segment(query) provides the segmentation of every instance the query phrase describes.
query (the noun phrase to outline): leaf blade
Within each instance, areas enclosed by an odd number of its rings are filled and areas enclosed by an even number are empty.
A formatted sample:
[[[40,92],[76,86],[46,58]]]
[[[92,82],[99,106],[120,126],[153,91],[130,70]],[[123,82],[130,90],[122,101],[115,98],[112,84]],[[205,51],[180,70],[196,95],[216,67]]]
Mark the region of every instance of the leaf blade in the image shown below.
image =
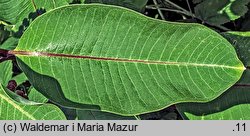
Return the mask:
[[[88,5],[77,5],[60,8],[47,13],[36,19],[25,33],[16,49],[12,52],[33,71],[58,81],[62,93],[67,99],[77,103],[98,105],[105,111],[116,113],[122,115],[135,115],[158,110],[175,103],[186,101],[208,101],[217,97],[238,80],[245,68],[239,60],[233,47],[223,38],[218,34],[207,28],[197,24],[191,24],[173,23],[152,19],[130,10],[121,7],[96,4]],[[36,89],[43,94],[54,91],[47,88],[40,89],[36,88],[40,83],[34,79],[25,66],[20,63],[20,65]],[[37,33],[36,37],[29,37],[33,33]],[[49,32],[52,35],[44,35]],[[211,79],[206,81],[202,78]],[[40,65],[33,65],[38,62]],[[163,62],[169,65],[162,65]],[[38,24],[46,24],[43,26]],[[77,16],[70,16],[73,14]]]

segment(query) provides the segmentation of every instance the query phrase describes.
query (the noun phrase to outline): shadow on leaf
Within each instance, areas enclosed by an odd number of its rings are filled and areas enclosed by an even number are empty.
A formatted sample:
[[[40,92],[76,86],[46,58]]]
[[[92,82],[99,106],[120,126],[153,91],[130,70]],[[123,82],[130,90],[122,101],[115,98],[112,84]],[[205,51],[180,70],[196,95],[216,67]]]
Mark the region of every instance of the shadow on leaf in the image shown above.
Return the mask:
[[[18,63],[20,67],[27,76],[30,82],[34,87],[37,90],[41,93],[51,101],[59,105],[70,108],[82,109],[91,110],[100,110],[100,107],[96,105],[84,104],[74,102],[66,98],[63,93],[61,87],[59,83],[56,79],[49,76],[43,75],[38,73],[34,71],[27,65],[19,59],[17,58],[18,59]],[[30,74],[27,74],[28,73]]]

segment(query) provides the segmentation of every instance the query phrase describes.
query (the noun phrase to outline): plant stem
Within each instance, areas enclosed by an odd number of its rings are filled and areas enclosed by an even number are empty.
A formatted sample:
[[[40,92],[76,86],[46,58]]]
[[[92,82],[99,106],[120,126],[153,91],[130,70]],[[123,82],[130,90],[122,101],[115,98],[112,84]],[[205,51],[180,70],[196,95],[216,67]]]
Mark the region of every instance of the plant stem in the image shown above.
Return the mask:
[[[167,11],[174,12],[182,14],[189,16],[190,16],[190,15],[182,11],[173,9],[162,8],[158,8],[163,11]],[[154,6],[146,6],[147,9],[158,9]],[[192,16],[191,15],[191,17],[192,17]]]
[[[231,30],[223,26],[219,25],[214,25],[207,22],[204,22],[204,23],[218,28],[224,31],[229,31]]]
[[[0,49],[0,56],[7,56],[8,54],[8,50]]]
[[[187,6],[188,4],[189,12],[192,13],[192,10],[190,5],[189,0],[186,0]],[[194,18],[193,16],[192,18]]]
[[[135,115],[134,118],[135,116],[136,120],[141,120],[140,116]]]
[[[0,63],[7,60],[15,60],[15,56],[11,54],[10,55],[8,50],[0,49]]]
[[[9,29],[13,31],[13,30],[15,27],[15,25],[9,24],[7,22],[0,20],[0,26],[1,24],[5,26]]]
[[[187,16],[189,16],[193,18],[195,18],[201,20],[198,18],[192,13],[179,6],[172,2],[168,0],[166,0],[164,1],[170,4],[180,10],[171,9],[161,8],[158,7],[157,9],[156,4],[153,8],[153,6],[146,6],[146,8],[150,9],[154,9],[168,11],[179,13],[183,14]],[[224,31],[228,31],[231,30],[223,26],[219,25],[215,25],[208,22],[204,22],[204,23],[215,27],[220,29]],[[188,3],[189,7],[190,7],[190,6]]]
[[[176,8],[184,12],[190,16],[193,17],[194,17],[196,16],[192,13],[181,7],[174,3],[169,0],[166,0],[164,1],[170,4]]]
[[[159,8],[158,4],[156,0],[153,0],[153,1],[158,12],[162,19],[162,20],[166,20],[163,14]]]
[[[0,25],[3,24],[4,26],[13,27],[15,26],[10,24],[9,24],[1,20],[0,21]]]

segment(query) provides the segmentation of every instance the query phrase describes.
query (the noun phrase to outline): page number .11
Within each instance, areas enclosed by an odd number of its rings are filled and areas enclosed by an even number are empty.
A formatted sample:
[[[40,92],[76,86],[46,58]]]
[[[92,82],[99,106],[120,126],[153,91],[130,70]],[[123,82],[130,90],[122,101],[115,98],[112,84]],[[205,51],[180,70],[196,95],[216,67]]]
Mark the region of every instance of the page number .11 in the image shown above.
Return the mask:
[[[237,123],[236,125],[236,129],[233,129],[233,131],[246,131],[246,123]]]

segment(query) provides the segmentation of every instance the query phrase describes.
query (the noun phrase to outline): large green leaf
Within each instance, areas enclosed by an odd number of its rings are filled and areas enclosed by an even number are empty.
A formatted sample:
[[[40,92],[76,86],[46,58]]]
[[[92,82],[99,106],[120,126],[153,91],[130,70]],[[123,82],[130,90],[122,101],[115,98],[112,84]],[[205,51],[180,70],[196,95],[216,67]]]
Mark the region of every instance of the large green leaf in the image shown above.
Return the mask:
[[[26,105],[15,102],[6,94],[2,86],[0,86],[0,120],[53,120],[66,119],[64,115],[60,109],[55,106],[50,104],[36,105]]]
[[[235,86],[231,88],[224,94],[219,97],[211,102],[199,104],[197,103],[190,103],[178,104],[177,106],[179,111],[185,118],[199,120],[197,119],[212,120],[237,120],[239,119],[248,120],[250,119],[250,115],[248,114],[250,111],[250,81],[249,79],[250,75],[250,71],[248,68],[244,73],[241,79]],[[233,43],[240,58],[245,65],[249,67],[250,65],[250,60],[249,56],[250,52],[250,33],[248,32],[235,32],[231,33],[225,33],[223,34],[229,41]]]
[[[206,22],[217,25],[223,24],[228,22],[231,20],[235,20],[239,18],[245,14],[248,10],[247,6],[246,6],[250,1],[250,0],[207,0],[197,1],[197,0],[194,2],[201,2],[195,8],[195,15],[199,18]]]
[[[17,30],[20,25],[24,22],[31,19],[35,19],[33,17],[37,16],[38,12],[38,10],[43,10],[48,11],[55,8],[61,6],[66,5],[68,4],[66,0],[0,0],[0,20],[2,20],[10,23],[16,26],[15,27],[14,29]]]
[[[26,31],[20,40],[19,44],[15,50],[10,52],[17,56],[19,65],[27,76],[34,87],[49,99],[62,105],[66,105],[65,102],[73,102],[81,104],[99,105],[102,111],[107,111],[129,116],[159,110],[175,103],[184,102],[200,102],[209,101],[217,97],[237,81],[240,77],[245,68],[238,58],[234,49],[228,41],[215,32],[199,24],[186,24],[161,21],[149,18],[131,10],[115,6],[111,6],[95,4],[89,5],[76,5],[59,8],[45,14],[36,19]],[[75,105],[68,103],[67,106],[80,107]]]

